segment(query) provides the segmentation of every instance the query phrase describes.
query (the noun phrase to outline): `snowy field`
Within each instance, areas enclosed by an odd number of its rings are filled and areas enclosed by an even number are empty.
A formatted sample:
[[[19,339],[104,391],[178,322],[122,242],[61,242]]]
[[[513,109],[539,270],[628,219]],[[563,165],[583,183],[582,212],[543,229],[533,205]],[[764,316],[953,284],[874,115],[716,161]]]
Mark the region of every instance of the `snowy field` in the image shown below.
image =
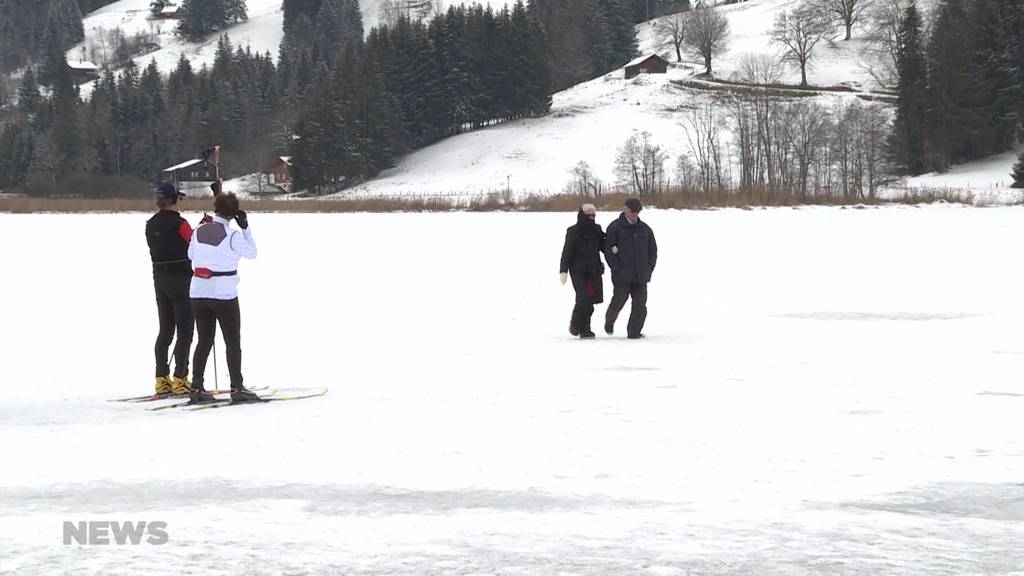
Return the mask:
[[[103,574],[271,574],[916,575],[1024,575],[1024,299],[1024,277],[1018,265],[1024,230],[1021,208],[975,209],[949,207],[862,209],[644,211],[661,247],[644,341],[626,341],[622,316],[616,336],[581,342],[567,335],[572,290],[557,283],[557,261],[570,214],[251,215],[261,256],[240,266],[244,372],[249,386],[331,386],[323,399],[199,412],[147,412],[143,406],[108,403],[108,398],[149,392],[156,317],[143,231],[146,215],[0,215],[0,244],[7,246],[0,347],[6,381],[0,392],[0,575]],[[170,542],[162,546],[63,546],[63,521],[167,521]]]

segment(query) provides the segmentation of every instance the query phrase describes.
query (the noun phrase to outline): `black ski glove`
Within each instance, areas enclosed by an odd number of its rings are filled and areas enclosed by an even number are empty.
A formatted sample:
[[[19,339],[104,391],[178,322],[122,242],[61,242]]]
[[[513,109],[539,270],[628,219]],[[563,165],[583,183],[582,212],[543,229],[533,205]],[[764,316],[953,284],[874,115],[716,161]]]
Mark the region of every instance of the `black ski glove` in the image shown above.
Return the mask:
[[[238,224],[243,230],[248,228],[248,221],[246,212],[242,210],[238,210],[235,215],[235,219]]]

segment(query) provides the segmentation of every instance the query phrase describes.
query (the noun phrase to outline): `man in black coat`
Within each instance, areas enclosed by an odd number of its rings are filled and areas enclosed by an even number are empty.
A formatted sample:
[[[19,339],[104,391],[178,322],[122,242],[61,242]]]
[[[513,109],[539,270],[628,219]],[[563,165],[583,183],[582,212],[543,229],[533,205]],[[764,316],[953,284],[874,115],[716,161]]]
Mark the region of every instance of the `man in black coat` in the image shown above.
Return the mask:
[[[651,228],[639,219],[639,213],[643,207],[637,198],[630,198],[625,201],[623,210],[618,219],[609,224],[605,241],[605,257],[612,271],[613,295],[606,312],[605,331],[609,334],[613,333],[615,322],[628,297],[632,299],[631,311],[627,326],[627,338],[632,339],[644,338],[642,331],[647,313],[647,284],[650,280],[657,261],[657,247],[654,234]]]
[[[576,302],[572,313],[569,330],[573,336],[578,336],[582,339],[592,339],[596,336],[591,329],[591,319],[595,304],[603,302],[603,287],[602,276],[605,268],[599,255],[604,243],[604,234],[600,226],[595,222],[597,208],[592,204],[583,204],[577,215],[577,223],[567,229],[560,265],[560,280],[563,286],[570,275],[576,295]]]
[[[154,285],[159,321],[159,332],[155,344],[156,376],[155,393],[181,395],[190,393],[192,383],[188,380],[189,364],[189,353],[193,336],[193,316],[189,291],[193,271],[187,252],[193,229],[177,210],[178,199],[185,196],[172,185],[166,182],[158,188],[155,199],[159,211],[146,223],[146,236],[152,262]],[[175,370],[172,378],[169,366],[168,350],[176,332],[178,337],[174,349]]]

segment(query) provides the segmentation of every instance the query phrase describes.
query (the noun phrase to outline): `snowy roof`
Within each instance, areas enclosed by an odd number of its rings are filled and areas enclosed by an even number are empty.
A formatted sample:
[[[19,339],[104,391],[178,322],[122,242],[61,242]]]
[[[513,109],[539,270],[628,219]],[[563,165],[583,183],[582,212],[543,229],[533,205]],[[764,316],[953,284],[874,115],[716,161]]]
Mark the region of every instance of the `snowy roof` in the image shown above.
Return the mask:
[[[664,61],[664,59],[659,55],[654,53],[650,53],[637,58],[631,61],[625,65],[627,67],[634,66],[639,64],[649,59],[649,58],[656,57]]]
[[[165,169],[164,172],[171,172],[204,162],[200,159],[194,159]]]
[[[98,70],[98,66],[96,64],[86,61],[80,61],[78,62],[68,62],[68,66],[72,69],[77,70],[85,70],[94,71]]]
[[[280,156],[279,159],[286,164],[290,166],[292,165],[292,157],[290,156]]]
[[[160,12],[161,14],[170,15],[177,14],[179,10],[179,6],[172,4],[168,4],[163,7]]]

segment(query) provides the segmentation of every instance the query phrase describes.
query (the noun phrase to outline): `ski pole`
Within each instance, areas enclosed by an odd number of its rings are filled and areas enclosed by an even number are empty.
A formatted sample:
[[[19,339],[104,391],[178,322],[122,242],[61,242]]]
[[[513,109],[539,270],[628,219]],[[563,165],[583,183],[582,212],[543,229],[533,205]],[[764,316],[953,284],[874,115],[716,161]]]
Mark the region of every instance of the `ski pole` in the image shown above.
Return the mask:
[[[219,385],[217,364],[216,341],[216,329],[215,331],[213,345],[214,374],[215,380],[215,394],[219,393]]]

